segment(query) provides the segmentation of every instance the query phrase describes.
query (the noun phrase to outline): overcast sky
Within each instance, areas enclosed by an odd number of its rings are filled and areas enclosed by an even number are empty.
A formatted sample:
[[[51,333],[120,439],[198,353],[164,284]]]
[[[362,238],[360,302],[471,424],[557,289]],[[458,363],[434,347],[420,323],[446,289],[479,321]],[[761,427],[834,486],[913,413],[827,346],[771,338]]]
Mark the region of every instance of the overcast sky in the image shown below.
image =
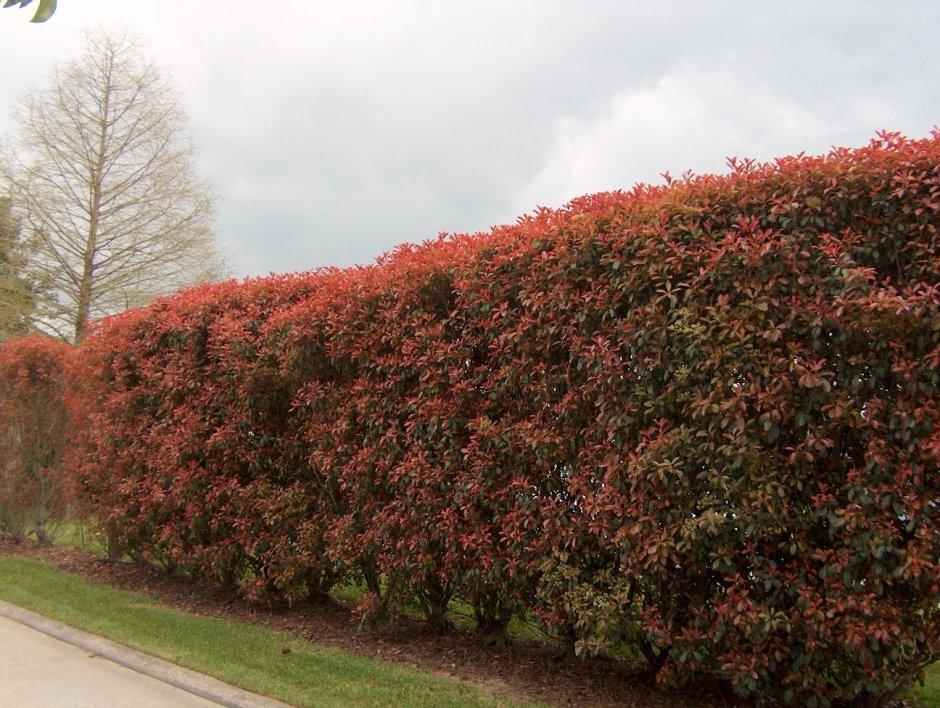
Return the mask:
[[[56,14],[46,24],[29,24],[32,8],[0,10],[0,135],[14,130],[9,111],[27,89],[44,84],[52,65],[77,55],[85,28],[130,29],[146,39],[146,52],[172,76],[186,108],[202,168],[221,196],[216,230],[236,276],[368,262],[403,241],[421,241],[442,232],[475,232],[511,221],[540,205],[559,206],[577,195],[661,182],[661,172],[723,172],[727,156],[767,159],[798,152],[820,153],[834,146],[863,146],[882,128],[924,138],[940,123],[940,1],[823,2],[544,0],[268,0],[60,0]]]

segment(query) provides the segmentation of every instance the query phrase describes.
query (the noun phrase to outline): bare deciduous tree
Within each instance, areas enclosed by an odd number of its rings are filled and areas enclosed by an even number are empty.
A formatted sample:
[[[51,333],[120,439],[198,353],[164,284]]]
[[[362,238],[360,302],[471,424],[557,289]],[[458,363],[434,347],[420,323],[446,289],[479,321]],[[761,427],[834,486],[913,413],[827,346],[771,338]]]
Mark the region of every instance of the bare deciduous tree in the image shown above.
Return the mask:
[[[141,304],[182,286],[219,278],[223,268],[212,230],[214,212],[211,188],[195,171],[193,147],[188,137],[185,115],[173,89],[156,66],[142,55],[131,36],[88,35],[83,56],[57,67],[47,88],[29,94],[17,111],[17,143],[6,174],[23,224],[34,244],[30,272],[47,296],[41,299],[41,323],[63,339],[80,342],[90,320]]]

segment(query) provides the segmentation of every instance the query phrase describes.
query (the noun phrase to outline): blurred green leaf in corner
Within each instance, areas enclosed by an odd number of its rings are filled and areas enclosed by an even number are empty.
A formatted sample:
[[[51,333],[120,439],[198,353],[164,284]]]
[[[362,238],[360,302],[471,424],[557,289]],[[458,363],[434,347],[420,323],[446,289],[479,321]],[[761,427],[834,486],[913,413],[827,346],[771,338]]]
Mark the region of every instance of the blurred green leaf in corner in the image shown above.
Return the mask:
[[[55,12],[57,4],[57,0],[39,0],[38,8],[31,22],[38,23],[44,22],[50,18]],[[21,8],[31,4],[32,0],[6,0],[2,7],[6,8],[17,5]]]

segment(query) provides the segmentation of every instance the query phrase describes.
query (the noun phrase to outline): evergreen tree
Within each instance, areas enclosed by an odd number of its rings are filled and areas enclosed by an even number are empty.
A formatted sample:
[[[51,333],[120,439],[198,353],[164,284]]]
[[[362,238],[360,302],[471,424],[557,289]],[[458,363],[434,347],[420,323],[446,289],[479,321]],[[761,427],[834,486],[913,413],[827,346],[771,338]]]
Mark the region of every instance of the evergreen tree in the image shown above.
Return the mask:
[[[25,277],[26,255],[19,224],[11,213],[11,204],[9,198],[0,198],[0,343],[27,333],[31,327],[31,320],[36,304],[36,286]]]

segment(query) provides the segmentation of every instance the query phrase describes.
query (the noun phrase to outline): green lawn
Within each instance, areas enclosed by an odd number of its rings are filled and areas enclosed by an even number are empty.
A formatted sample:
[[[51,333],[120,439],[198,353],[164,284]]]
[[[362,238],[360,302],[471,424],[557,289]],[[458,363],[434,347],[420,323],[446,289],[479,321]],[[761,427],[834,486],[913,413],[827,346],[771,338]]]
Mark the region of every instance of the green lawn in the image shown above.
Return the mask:
[[[923,687],[915,687],[912,692],[915,695],[920,697],[928,708],[940,708],[940,662],[933,664],[926,669],[925,684]]]
[[[151,599],[79,578],[35,560],[0,556],[0,598],[71,625],[223,680],[231,684],[301,706],[490,706],[510,704],[465,684],[380,661],[312,644],[287,634],[260,627],[185,614],[159,607]]]
[[[67,545],[102,556],[106,555],[106,546],[100,533],[96,531],[94,524],[75,519],[71,519],[64,522],[57,528],[52,541],[56,545]]]
[[[0,556],[0,598],[60,621],[223,680],[234,685],[297,705],[308,706],[358,705],[471,706],[512,705],[464,684],[402,667],[393,663],[370,659],[305,642],[293,636],[259,627],[184,614],[156,606],[151,599],[81,579],[35,560]],[[940,708],[940,661],[926,670],[925,684],[910,690],[928,708]],[[363,591],[355,585],[339,588],[336,594],[351,602]],[[78,529],[68,529],[59,542],[74,543]],[[450,618],[459,624],[473,621],[462,612]]]

